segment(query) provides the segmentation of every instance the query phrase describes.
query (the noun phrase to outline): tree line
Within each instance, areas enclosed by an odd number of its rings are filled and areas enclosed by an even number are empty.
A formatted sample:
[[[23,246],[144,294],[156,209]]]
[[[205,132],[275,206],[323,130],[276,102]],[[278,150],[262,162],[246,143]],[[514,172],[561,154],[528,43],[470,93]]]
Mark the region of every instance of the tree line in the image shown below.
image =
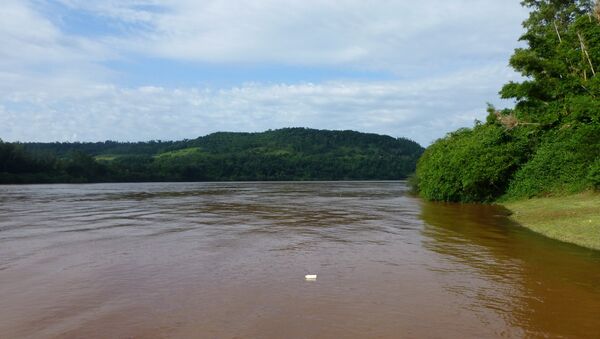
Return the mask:
[[[530,15],[523,24],[525,31],[521,38],[526,47],[516,49],[509,62],[512,67],[523,75],[524,81],[507,83],[500,91],[501,98],[515,100],[515,108],[498,110],[490,105],[486,122],[476,122],[474,128],[464,128],[450,133],[430,146],[419,161],[414,182],[416,188],[424,198],[434,200],[468,202],[487,202],[499,199],[515,199],[600,189],[600,73],[600,4],[589,0],[524,0],[521,4],[530,9]]]
[[[269,180],[389,180],[404,179],[415,170],[417,160],[424,150],[420,145],[408,139],[348,131],[331,131],[300,128],[288,128],[257,133],[215,133],[192,140],[125,143],[111,141],[91,143],[10,143],[0,142],[0,183],[42,183],[180,181],[246,181]]]

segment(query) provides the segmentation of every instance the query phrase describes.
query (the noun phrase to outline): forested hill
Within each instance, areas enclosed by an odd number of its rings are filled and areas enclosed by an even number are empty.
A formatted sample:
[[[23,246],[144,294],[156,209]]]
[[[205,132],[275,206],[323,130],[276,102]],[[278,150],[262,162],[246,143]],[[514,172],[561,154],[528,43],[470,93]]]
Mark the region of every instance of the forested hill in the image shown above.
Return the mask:
[[[125,143],[111,141],[91,143],[0,143],[0,183],[63,182],[186,181],[301,180],[379,180],[402,179],[414,172],[417,161],[424,149],[415,142],[407,139],[352,131],[334,131],[299,128],[287,128],[259,133],[239,133],[219,132],[192,140]]]

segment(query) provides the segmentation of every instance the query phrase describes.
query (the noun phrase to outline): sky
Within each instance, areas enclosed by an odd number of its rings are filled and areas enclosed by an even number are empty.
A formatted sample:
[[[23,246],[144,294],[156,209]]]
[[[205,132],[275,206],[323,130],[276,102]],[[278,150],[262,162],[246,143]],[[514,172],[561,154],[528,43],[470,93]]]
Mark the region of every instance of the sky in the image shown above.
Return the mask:
[[[393,0],[104,0],[2,0],[0,14],[0,139],[7,141],[134,141],[191,139],[217,131],[255,132],[286,127],[302,127],[369,132],[409,138],[425,146],[457,128],[472,126],[476,119],[485,120],[487,102],[508,108],[514,103],[498,99],[498,92],[504,83],[520,78],[507,64],[523,30],[521,24],[528,14],[516,0],[427,0],[423,1]]]

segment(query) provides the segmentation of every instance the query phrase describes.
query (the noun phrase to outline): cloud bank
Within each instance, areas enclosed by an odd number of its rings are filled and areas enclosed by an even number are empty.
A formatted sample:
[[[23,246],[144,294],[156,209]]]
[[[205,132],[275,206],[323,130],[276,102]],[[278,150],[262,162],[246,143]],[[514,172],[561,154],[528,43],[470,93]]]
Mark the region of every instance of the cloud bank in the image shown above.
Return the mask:
[[[255,131],[294,126],[334,129],[349,129],[408,137],[426,145],[446,132],[484,118],[486,101],[495,102],[500,85],[517,76],[505,66],[521,31],[519,24],[526,14],[516,1],[472,0],[412,2],[408,1],[335,1],[195,1],[177,0],[86,1],[80,0],[24,1],[8,0],[0,10],[0,43],[3,47],[0,51],[0,138],[7,140],[36,141],[73,140],[135,140],[192,138],[216,131]],[[295,72],[313,72],[317,69],[341,69],[347,72],[374,72],[370,79],[328,79],[318,82],[291,80],[274,82],[240,77],[234,85],[224,88],[178,85],[176,76],[167,83],[157,79],[142,86],[127,86],[125,78],[139,76],[135,72],[111,67],[112,63],[122,61],[142,63],[149,59],[160,60],[165,70],[188,63],[216,69],[209,77],[218,77],[218,71],[241,65],[275,65],[281,68],[294,67]]]

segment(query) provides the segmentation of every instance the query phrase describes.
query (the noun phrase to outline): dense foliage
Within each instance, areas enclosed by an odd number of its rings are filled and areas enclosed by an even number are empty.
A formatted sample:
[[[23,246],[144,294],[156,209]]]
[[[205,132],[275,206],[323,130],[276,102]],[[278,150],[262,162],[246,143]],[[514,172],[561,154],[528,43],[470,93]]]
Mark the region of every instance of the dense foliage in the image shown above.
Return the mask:
[[[0,183],[53,182],[157,181],[310,180],[347,180],[402,179],[415,170],[416,162],[423,150],[421,146],[407,139],[348,131],[329,131],[300,128],[290,128],[260,133],[216,133],[196,139],[173,142],[120,143],[116,142],[82,143],[32,143],[22,144],[0,143]]]
[[[430,199],[446,201],[490,201],[502,194],[505,190],[513,173],[527,160],[528,150],[527,139],[522,136],[511,133],[500,126],[492,125],[479,125],[472,129],[462,129],[452,133],[437,142],[427,149],[420,161],[418,176],[422,194]]]
[[[588,0],[526,0],[521,3],[532,10],[524,25],[526,32],[521,38],[528,46],[516,50],[509,64],[524,76],[523,82],[511,82],[504,86],[500,93],[503,98],[516,100],[515,108],[496,111],[492,106],[485,124],[478,124],[472,129],[459,130],[437,141],[426,150],[417,167],[417,186],[422,196],[432,200],[457,201],[489,201],[501,198],[508,199],[577,192],[600,187],[600,76],[596,74],[600,65],[600,6]]]
[[[544,143],[537,149],[535,155],[515,174],[515,178],[511,183],[507,193],[507,197],[532,197],[540,194],[563,193],[573,193],[600,186],[600,181],[598,177],[598,164],[600,164],[600,124],[594,125],[581,125],[576,129],[566,129],[549,132]]]
[[[600,79],[596,74],[600,65],[600,27],[598,19],[592,11],[592,2],[588,0],[525,0],[522,4],[533,9],[529,18],[523,24],[527,30],[521,39],[529,47],[517,49],[510,60],[510,65],[528,79],[519,83],[512,82],[504,86],[500,93],[503,98],[515,99],[517,103],[514,112],[519,119],[532,123],[540,123],[548,127],[555,127],[569,122],[600,123],[600,102],[598,98],[600,91]]]

